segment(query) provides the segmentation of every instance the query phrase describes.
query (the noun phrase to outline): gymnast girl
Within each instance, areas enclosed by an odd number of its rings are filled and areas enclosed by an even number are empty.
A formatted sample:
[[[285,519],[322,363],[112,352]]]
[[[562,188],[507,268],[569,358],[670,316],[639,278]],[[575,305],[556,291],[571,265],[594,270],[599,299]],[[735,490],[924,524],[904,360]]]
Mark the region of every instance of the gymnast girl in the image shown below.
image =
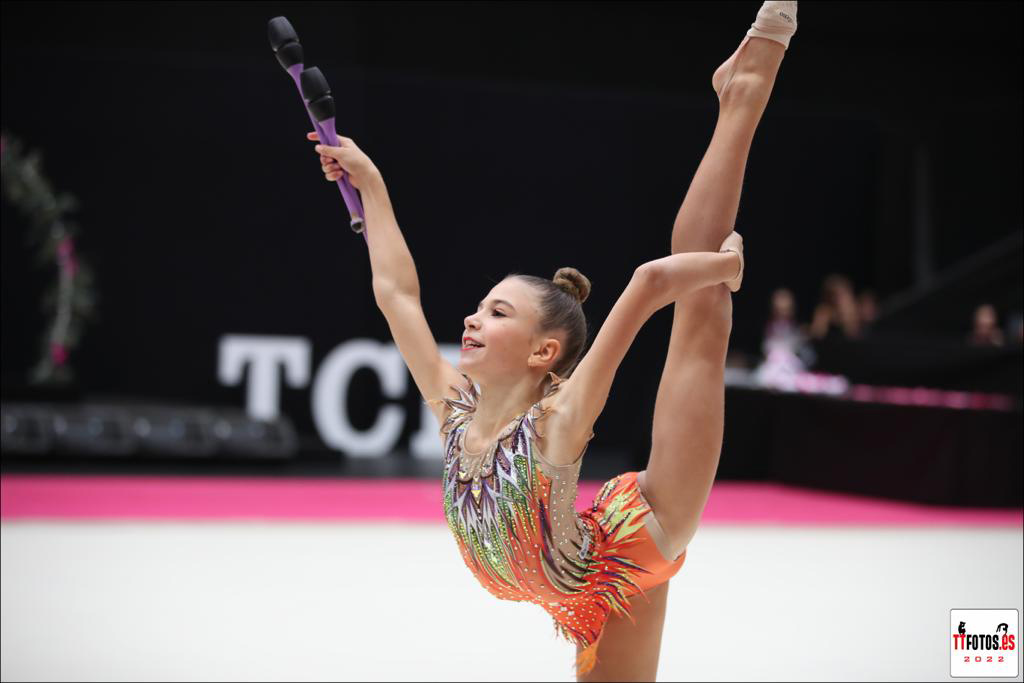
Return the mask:
[[[654,680],[657,672],[669,581],[685,562],[687,545],[695,534],[717,470],[723,438],[724,364],[732,321],[731,293],[740,289],[744,267],[742,238],[734,229],[748,152],[796,24],[797,2],[765,2],[738,48],[711,76],[719,102],[719,115],[712,138],[672,226],[671,255],[638,265],[585,355],[586,323],[581,305],[590,291],[590,281],[574,268],[559,268],[552,280],[512,272],[493,287],[465,321],[460,359],[456,367],[442,357],[421,308],[416,268],[394,215],[381,173],[351,139],[340,136],[338,147],[315,145],[326,180],[334,182],[345,172],[363,197],[374,296],[421,394],[438,419],[443,447],[443,510],[465,564],[485,589],[500,599],[534,602],[552,615],[556,632],[576,645],[577,680]],[[661,308],[674,303],[674,318],[653,415],[652,446],[646,470],[621,474],[604,483],[589,508],[577,513],[575,503],[580,464],[611,389],[614,374],[643,323]]]

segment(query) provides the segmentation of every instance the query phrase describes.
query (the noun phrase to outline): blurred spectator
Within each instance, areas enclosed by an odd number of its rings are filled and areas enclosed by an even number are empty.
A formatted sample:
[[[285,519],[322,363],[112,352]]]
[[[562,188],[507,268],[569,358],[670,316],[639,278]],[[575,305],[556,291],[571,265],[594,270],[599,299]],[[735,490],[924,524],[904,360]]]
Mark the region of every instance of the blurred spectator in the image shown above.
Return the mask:
[[[1019,345],[1024,344],[1024,316],[1021,311],[1016,311],[1008,316],[1007,331],[1007,338],[1013,343]]]
[[[1002,346],[1004,342],[1003,332],[999,329],[996,309],[990,304],[986,303],[978,306],[975,310],[972,331],[968,338],[969,344],[980,346]]]
[[[806,325],[799,324],[796,319],[796,307],[794,295],[788,288],[778,288],[772,294],[769,319],[766,325],[762,351],[765,357],[769,356],[773,348],[782,347],[791,353],[801,357],[802,361],[808,365],[813,363],[813,352],[807,344],[807,332]]]
[[[788,336],[796,329],[797,325],[795,320],[796,314],[794,297],[790,289],[784,288],[778,288],[772,294],[769,320],[766,327],[766,344],[769,338],[780,336]]]
[[[808,343],[806,326],[798,323],[796,319],[796,305],[792,291],[786,288],[779,288],[774,291],[771,298],[769,319],[766,325],[762,348],[765,360],[755,369],[755,380],[759,385],[784,388],[790,384],[795,376],[805,371],[815,360],[815,353]]]
[[[859,294],[857,299],[859,320],[861,325],[860,330],[862,336],[869,334],[877,315],[877,302],[875,294],[872,290],[866,289]]]
[[[815,310],[810,328],[810,336],[816,340],[828,340],[834,338],[857,338],[861,336],[861,326],[860,315],[852,284],[846,276],[834,273],[826,277],[822,286],[821,300]]]

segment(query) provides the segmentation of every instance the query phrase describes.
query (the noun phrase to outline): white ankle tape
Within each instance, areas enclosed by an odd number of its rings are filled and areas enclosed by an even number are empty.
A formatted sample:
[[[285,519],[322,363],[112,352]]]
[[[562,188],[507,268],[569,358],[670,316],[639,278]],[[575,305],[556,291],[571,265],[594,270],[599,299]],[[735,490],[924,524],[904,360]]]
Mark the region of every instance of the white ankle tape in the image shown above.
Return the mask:
[[[780,43],[788,49],[789,43],[797,28],[797,1],[784,1],[766,0],[758,12],[755,21],[747,32],[747,36],[769,39]]]

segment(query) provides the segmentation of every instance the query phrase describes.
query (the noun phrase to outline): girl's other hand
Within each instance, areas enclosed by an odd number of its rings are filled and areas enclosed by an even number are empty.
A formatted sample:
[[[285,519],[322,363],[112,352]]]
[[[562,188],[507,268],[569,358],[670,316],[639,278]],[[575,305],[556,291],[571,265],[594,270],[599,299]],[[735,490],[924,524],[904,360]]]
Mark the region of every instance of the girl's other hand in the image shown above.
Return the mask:
[[[326,180],[333,182],[341,178],[343,172],[347,173],[352,186],[359,189],[375,178],[380,177],[380,173],[368,156],[359,149],[352,139],[338,135],[338,146],[333,147],[321,144],[316,145],[315,150],[320,158],[321,167],[325,175]],[[317,132],[311,132],[306,134],[308,140],[319,141]]]

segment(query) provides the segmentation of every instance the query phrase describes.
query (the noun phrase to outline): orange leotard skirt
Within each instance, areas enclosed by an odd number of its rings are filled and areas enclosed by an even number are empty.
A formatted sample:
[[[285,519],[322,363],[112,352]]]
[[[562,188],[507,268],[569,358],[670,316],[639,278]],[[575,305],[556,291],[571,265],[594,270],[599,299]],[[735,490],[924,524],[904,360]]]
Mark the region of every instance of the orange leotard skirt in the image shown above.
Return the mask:
[[[637,483],[638,472],[625,472],[607,481],[598,492],[591,507],[580,512],[581,517],[595,528],[599,528],[596,555],[613,555],[620,563],[632,565],[642,570],[630,572],[630,577],[636,588],[630,587],[624,594],[632,601],[638,593],[645,600],[647,591],[669,580],[680,570],[686,559],[685,548],[677,557],[669,559],[669,540]],[[577,674],[586,674],[596,662],[596,652],[609,613],[602,622],[591,626],[592,632],[599,631],[597,638],[580,652],[576,662]],[[627,602],[619,612],[632,619]]]

